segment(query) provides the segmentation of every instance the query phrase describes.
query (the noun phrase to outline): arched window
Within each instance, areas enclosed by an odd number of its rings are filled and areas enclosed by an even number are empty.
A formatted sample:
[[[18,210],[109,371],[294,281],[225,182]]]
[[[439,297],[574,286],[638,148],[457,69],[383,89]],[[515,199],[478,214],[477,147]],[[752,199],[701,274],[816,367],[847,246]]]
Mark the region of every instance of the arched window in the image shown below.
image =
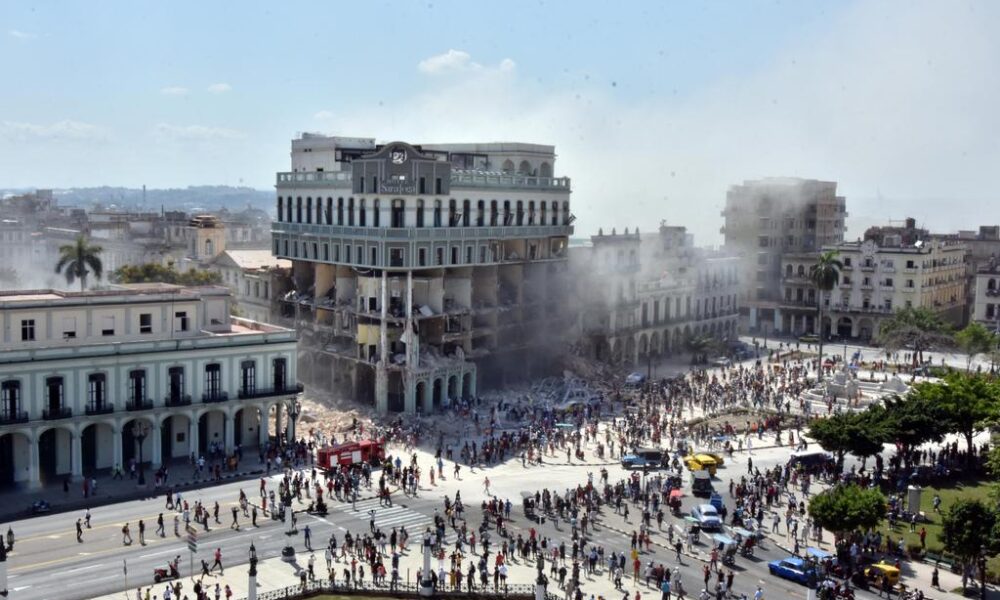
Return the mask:
[[[360,201],[359,214],[359,218],[358,222],[360,227],[366,227],[366,218],[367,214],[366,203],[366,199],[362,198]]]
[[[570,215],[569,211],[568,202],[562,202],[563,222],[564,225],[569,225],[570,221]]]
[[[987,289],[990,290],[995,290],[996,288],[996,280],[992,278],[988,280]]]
[[[552,168],[551,164],[547,162],[543,162],[540,166],[539,171],[539,176],[544,177],[552,177]]]
[[[533,200],[528,202],[528,218],[527,225],[535,225],[535,203]]]
[[[476,226],[481,227],[485,226],[485,203],[482,199],[477,202],[477,209]]]
[[[516,225],[521,227],[524,223],[523,222],[524,213],[522,201],[518,200],[516,203]]]
[[[423,199],[418,199],[416,209],[417,212],[416,217],[416,227],[424,227],[424,218],[425,203]]]
[[[540,204],[540,217],[539,224],[543,225],[547,224],[547,204],[544,200]]]
[[[442,227],[442,204],[440,200],[435,200],[434,208],[433,223],[433,227]]]
[[[373,227],[380,228],[380,200],[376,198],[373,201]]]
[[[518,174],[525,175],[531,175],[531,166],[529,162],[525,160],[522,160],[518,168]]]
[[[457,210],[457,205],[456,200],[450,198],[449,205],[449,227],[454,227],[458,225]]]
[[[312,223],[312,198],[307,196],[306,203],[306,223]]]
[[[515,169],[514,163],[508,159],[503,163],[502,170],[505,174],[513,174]]]
[[[284,217],[284,206],[283,197],[279,196],[277,199],[277,217],[279,222],[283,221]]]
[[[805,274],[805,269],[803,265],[798,265],[797,270],[797,275],[800,276],[804,276]]]
[[[341,227],[344,223],[344,201],[343,197],[338,197],[337,202],[337,225]]]
[[[512,216],[510,206],[510,200],[505,200],[503,204],[503,226],[509,226],[512,220]]]
[[[791,264],[787,264],[789,265],[786,265],[786,276],[790,278],[793,274],[793,267]]]
[[[497,226],[498,222],[498,208],[496,200],[492,200],[490,204],[490,226]]]
[[[333,200],[329,196],[326,200],[325,213],[325,221],[327,225],[333,225],[332,210]]]
[[[558,202],[552,202],[552,208],[551,225],[558,225],[559,207]]]
[[[296,201],[296,222],[301,224],[302,220],[302,198],[297,196]]]
[[[462,218],[462,227],[469,227],[471,218],[471,209],[470,200],[466,199],[463,201]]]
[[[205,256],[210,257],[214,256],[214,245],[212,239],[207,239],[205,242]]]
[[[348,202],[348,226],[355,226],[355,201],[353,197],[349,197]]]

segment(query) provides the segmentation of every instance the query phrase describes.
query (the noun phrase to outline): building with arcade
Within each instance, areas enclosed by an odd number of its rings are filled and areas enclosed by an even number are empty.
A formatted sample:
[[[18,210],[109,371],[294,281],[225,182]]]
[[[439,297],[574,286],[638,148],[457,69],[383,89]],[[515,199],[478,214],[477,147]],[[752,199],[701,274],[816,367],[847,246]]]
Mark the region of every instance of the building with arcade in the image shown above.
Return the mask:
[[[286,407],[294,413],[298,393],[295,331],[230,316],[232,295],[226,287],[185,287],[166,284],[132,284],[105,291],[69,292],[46,290],[0,292],[0,333],[5,351],[0,354],[0,485],[26,484],[32,488],[44,482],[73,479],[140,460],[155,468],[173,459],[207,455],[211,449],[230,454],[238,447],[254,447],[266,441],[271,431],[283,432]],[[289,435],[294,435],[294,418],[286,421]]]

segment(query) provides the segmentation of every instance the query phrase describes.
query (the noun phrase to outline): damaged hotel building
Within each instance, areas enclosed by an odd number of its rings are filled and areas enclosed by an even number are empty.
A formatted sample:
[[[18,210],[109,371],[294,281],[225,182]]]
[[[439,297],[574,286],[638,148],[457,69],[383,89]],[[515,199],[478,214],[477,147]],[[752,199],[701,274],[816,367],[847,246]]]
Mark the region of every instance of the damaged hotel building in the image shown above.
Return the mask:
[[[274,256],[291,261],[295,290],[285,297],[284,310],[294,317],[301,336],[300,379],[373,405],[380,412],[429,413],[459,398],[475,395],[479,386],[499,386],[505,381],[547,372],[571,339],[575,316],[566,308],[567,246],[572,231],[569,178],[553,176],[556,155],[553,146],[513,143],[411,145],[400,141],[378,146],[374,140],[305,134],[292,141],[291,171],[277,173],[277,218],[272,227]]]

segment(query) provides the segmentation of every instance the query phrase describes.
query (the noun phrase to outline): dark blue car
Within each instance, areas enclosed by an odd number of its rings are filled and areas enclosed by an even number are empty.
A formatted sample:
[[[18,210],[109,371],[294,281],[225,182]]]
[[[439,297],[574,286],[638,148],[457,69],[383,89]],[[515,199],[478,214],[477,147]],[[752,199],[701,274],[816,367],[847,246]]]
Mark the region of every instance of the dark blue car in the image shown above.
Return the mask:
[[[770,561],[768,565],[771,574],[780,577],[794,581],[803,585],[810,586],[815,585],[816,577],[815,569],[802,558],[792,556],[787,558]]]

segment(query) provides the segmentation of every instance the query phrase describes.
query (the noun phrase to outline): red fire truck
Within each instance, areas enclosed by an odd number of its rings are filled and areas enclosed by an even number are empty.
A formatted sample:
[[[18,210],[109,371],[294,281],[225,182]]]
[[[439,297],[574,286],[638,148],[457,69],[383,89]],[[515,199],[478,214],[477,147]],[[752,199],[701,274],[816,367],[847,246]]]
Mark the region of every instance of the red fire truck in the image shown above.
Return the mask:
[[[327,446],[317,450],[317,463],[321,468],[328,469],[357,464],[367,463],[375,465],[381,463],[385,458],[384,442],[380,440],[365,439],[357,442],[349,442],[332,446]]]

